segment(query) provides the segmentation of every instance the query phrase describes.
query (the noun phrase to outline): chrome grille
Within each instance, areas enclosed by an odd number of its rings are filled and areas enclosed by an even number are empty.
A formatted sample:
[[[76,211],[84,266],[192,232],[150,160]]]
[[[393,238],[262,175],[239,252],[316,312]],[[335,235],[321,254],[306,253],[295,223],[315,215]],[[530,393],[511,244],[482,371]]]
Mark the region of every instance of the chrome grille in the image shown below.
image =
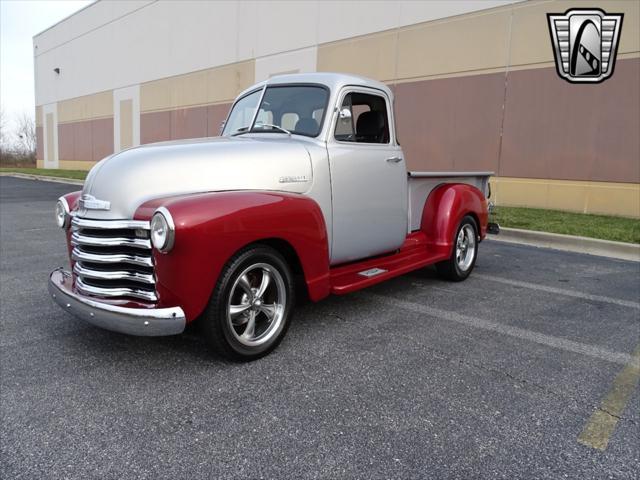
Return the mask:
[[[76,262],[74,266],[74,273],[76,277],[76,288],[82,293],[96,296],[112,298],[129,297],[150,301],[156,301],[155,281],[148,222],[133,220],[93,220],[74,217],[71,224],[72,259]]]

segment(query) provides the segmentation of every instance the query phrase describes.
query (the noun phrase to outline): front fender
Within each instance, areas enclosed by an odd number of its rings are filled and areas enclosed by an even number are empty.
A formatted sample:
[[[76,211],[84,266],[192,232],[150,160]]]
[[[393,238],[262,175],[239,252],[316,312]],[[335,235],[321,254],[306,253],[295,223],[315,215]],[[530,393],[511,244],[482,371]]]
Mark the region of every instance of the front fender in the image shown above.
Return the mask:
[[[70,212],[74,212],[76,210],[78,201],[83,191],[75,191],[66,194],[62,196],[67,203]],[[72,253],[73,247],[71,241],[72,228],[66,228],[65,234],[68,254],[71,267],[73,270],[74,262],[72,258]]]
[[[329,294],[329,257],[327,233],[323,215],[317,203],[305,196],[291,193],[248,191],[217,192],[158,199],[146,202],[137,209],[134,219],[149,220],[157,208],[163,206],[171,212],[176,228],[174,248],[166,254],[153,250],[157,280],[157,290],[161,305],[178,305],[183,308],[188,321],[192,321],[203,312],[224,265],[237,251],[252,243],[267,239],[279,239],[285,241],[294,249],[300,261],[311,298],[317,300]]]
[[[455,234],[460,222],[465,215],[472,215],[478,224],[480,238],[484,239],[486,235],[488,222],[488,207],[484,196],[480,190],[473,186],[466,184],[442,184],[434,189],[428,197],[423,210],[421,222],[421,229],[427,237],[427,243],[430,249],[441,254],[447,259],[451,254]]]

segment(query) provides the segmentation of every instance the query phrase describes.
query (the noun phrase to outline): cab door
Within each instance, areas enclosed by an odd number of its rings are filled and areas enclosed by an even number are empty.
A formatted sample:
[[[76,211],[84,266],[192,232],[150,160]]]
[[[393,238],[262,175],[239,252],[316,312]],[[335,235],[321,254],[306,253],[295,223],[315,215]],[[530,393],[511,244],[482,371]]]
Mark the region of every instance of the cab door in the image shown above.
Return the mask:
[[[359,87],[345,88],[339,97],[338,107],[327,144],[331,173],[333,233],[332,238],[331,261],[333,265],[394,251],[403,244],[407,233],[407,173],[402,151],[395,139],[394,123],[390,114],[392,107],[390,99],[382,90]]]

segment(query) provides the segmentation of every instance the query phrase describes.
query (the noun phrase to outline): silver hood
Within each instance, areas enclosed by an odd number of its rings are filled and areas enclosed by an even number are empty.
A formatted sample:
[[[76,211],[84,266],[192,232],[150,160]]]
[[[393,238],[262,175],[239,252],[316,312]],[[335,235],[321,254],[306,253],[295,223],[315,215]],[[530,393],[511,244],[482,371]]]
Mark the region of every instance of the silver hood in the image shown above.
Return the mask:
[[[100,219],[130,219],[140,205],[151,199],[173,195],[203,192],[239,190],[273,190],[303,193],[310,188],[312,180],[312,170],[309,152],[299,139],[272,134],[280,138],[232,137],[223,137],[152,144],[129,149],[111,156],[101,161],[90,171],[83,189],[83,195],[89,195],[100,201],[109,202],[109,210],[89,209],[78,212],[84,217]]]

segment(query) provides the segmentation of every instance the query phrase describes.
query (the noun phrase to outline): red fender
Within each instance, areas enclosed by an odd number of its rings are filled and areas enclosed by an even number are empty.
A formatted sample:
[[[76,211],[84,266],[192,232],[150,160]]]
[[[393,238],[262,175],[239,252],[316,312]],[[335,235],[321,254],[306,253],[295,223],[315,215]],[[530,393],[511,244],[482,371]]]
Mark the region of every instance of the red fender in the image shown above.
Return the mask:
[[[427,237],[427,244],[430,250],[440,253],[447,258],[451,255],[455,233],[462,218],[468,214],[474,216],[478,226],[480,238],[484,239],[487,231],[488,217],[488,208],[484,195],[476,187],[466,184],[442,184],[434,189],[428,197],[423,210],[421,224],[421,229]]]
[[[70,212],[72,212],[76,209],[78,201],[83,191],[74,191],[76,192],[71,192],[62,196],[67,203]],[[67,247],[69,258],[71,265],[71,269],[73,269],[74,263],[71,257],[73,247],[71,244],[71,239],[72,229],[68,227],[65,233],[67,241]]]
[[[67,202],[70,211],[72,211],[76,209],[78,199],[79,199],[82,193],[82,191],[76,191],[68,193],[62,196]]]
[[[134,215],[134,219],[149,220],[157,208],[162,206],[168,209],[174,220],[176,231],[174,248],[166,254],[153,250],[159,299],[159,306],[181,306],[185,312],[188,321],[192,321],[203,312],[224,265],[236,252],[248,244],[267,239],[278,239],[287,242],[295,251],[300,261],[311,299],[318,300],[329,294],[329,257],[327,233],[323,215],[316,202],[307,197],[296,194],[273,192],[237,191],[233,192],[216,192],[151,200],[140,206]]]

